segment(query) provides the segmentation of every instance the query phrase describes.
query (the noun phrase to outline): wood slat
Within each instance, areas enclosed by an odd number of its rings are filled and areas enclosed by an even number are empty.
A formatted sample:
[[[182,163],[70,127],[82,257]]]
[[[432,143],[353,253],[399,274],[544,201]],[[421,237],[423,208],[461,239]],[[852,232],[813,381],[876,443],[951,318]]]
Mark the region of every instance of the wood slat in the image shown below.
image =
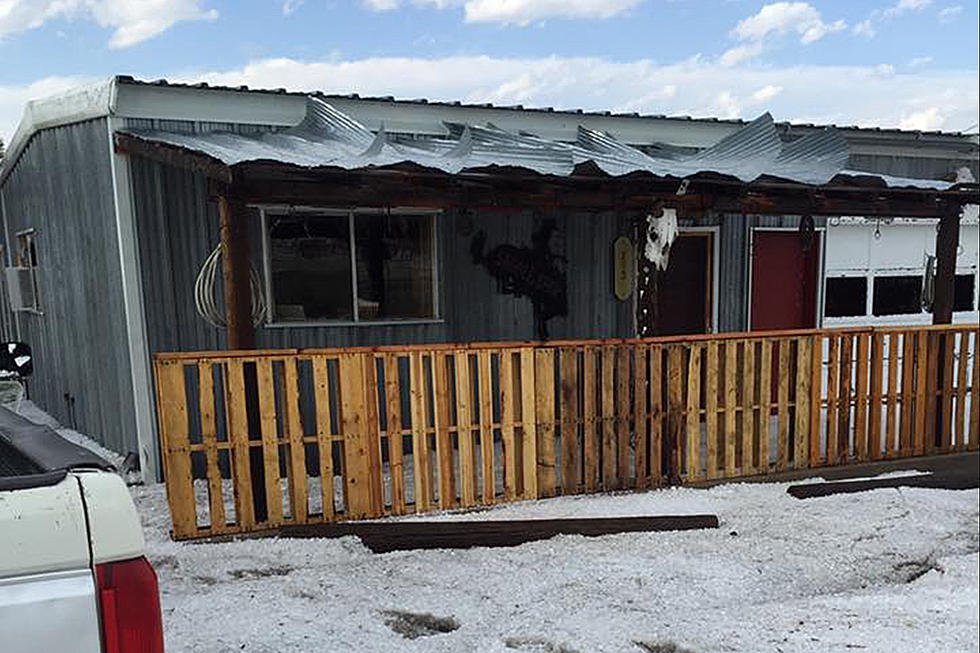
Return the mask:
[[[928,410],[926,405],[934,400],[928,397],[928,366],[926,362],[928,358],[928,333],[921,331],[914,338],[914,345],[916,349],[915,391],[914,416],[914,430],[912,434],[912,449],[915,454],[920,455],[926,451],[927,432],[931,429],[926,425]],[[912,333],[905,336],[913,340]]]
[[[501,428],[504,463],[504,495],[506,500],[513,500],[517,497],[518,489],[518,476],[515,431],[515,425],[516,398],[514,384],[512,351],[502,350],[500,354],[499,372],[500,378],[499,385],[501,413]]]
[[[725,403],[724,440],[725,462],[725,476],[731,478],[736,476],[736,418],[737,396],[736,378],[737,356],[737,343],[733,341],[725,343],[725,376],[724,383]]]
[[[762,340],[760,347],[760,381],[759,385],[760,395],[759,399],[760,411],[759,418],[760,428],[759,451],[759,470],[764,473],[770,469],[770,449],[772,400],[771,396],[772,344],[771,340]]]
[[[752,474],[756,466],[754,459],[757,449],[755,442],[754,416],[755,392],[755,359],[756,341],[749,340],[742,343],[743,362],[742,367],[742,399],[741,403],[742,411],[741,417],[742,427],[741,450],[742,454],[740,472],[744,476]]]
[[[857,339],[856,383],[855,434],[855,450],[857,459],[861,461],[868,460],[868,399],[870,334],[858,334]]]
[[[879,460],[882,456],[881,428],[882,424],[882,384],[884,369],[884,336],[880,333],[874,333],[872,337],[869,400],[869,455],[872,460]]]
[[[829,352],[828,356],[826,414],[827,431],[826,460],[828,465],[838,464],[839,460],[838,427],[838,386],[840,378],[839,344],[840,338],[836,333],[829,336]]]
[[[314,390],[315,394],[316,428],[319,476],[321,484],[321,497],[322,515],[325,520],[332,520],[335,513],[334,501],[333,438],[331,397],[326,356],[314,356],[312,360]]]
[[[583,440],[583,454],[584,480],[586,492],[594,492],[599,486],[599,468],[601,435],[597,437],[596,398],[597,350],[593,347],[585,347],[583,351],[583,427],[584,431]]]
[[[460,495],[462,507],[470,507],[476,505],[478,488],[477,479],[477,471],[472,424],[472,389],[470,381],[470,355],[468,351],[459,350],[455,352],[455,374],[457,438],[459,457]]]
[[[402,427],[401,390],[399,366],[399,357],[395,354],[384,354],[384,370],[386,407],[386,433],[388,448],[389,473],[391,489],[391,512],[395,515],[405,514],[404,446]]]
[[[617,359],[617,401],[618,413],[616,423],[617,452],[618,464],[618,475],[621,488],[631,486],[631,449],[630,445],[631,427],[630,419],[631,411],[630,389],[631,385],[630,362],[630,353],[628,347],[619,347]]]
[[[494,503],[496,494],[495,453],[493,423],[492,355],[490,350],[483,349],[478,353],[480,404],[480,429],[482,480],[482,494],[483,502],[488,505]],[[552,474],[553,472],[553,458],[552,460]]]
[[[807,468],[810,431],[810,386],[812,375],[811,357],[812,353],[812,338],[797,338],[797,349],[794,420],[794,469],[800,469]]]
[[[344,354],[339,357],[340,387],[340,422],[343,441],[345,517],[349,519],[361,519],[371,515],[370,465],[368,455],[368,440],[364,386],[365,386],[363,354]]]
[[[915,358],[915,334],[906,333],[903,338],[902,373],[901,408],[900,437],[899,448],[901,455],[906,456],[911,454],[914,428],[913,423],[913,403],[915,379],[914,372],[916,363]],[[925,350],[919,349],[920,357]]]
[[[888,336],[888,370],[885,436],[886,448],[885,455],[889,457],[894,456],[899,447],[899,432],[896,425],[898,406],[898,376],[900,341],[900,334],[891,332]]]
[[[701,346],[693,345],[689,351],[686,417],[686,435],[687,441],[686,454],[686,472],[688,481],[699,481],[703,476],[701,468],[700,443],[700,391],[701,369]]]
[[[266,358],[257,360],[256,367],[263,460],[266,498],[268,509],[268,526],[277,526],[282,523],[283,516],[282,495],[280,479],[279,446],[274,380],[271,359]]]
[[[839,400],[840,404],[839,415],[840,422],[839,432],[840,457],[844,461],[851,459],[851,421],[853,378],[854,334],[847,334],[842,337],[841,358],[841,379]]]
[[[219,466],[217,440],[217,426],[215,408],[214,381],[212,363],[202,361],[197,364],[198,375],[199,405],[202,439],[205,447],[207,479],[208,482],[210,529],[218,534],[226,528],[226,522],[222,484],[222,477]]]
[[[968,426],[966,418],[967,374],[969,359],[968,355],[969,349],[970,331],[964,331],[959,334],[959,342],[957,363],[955,420],[956,450],[966,450],[966,445],[968,438]]]
[[[439,504],[441,509],[449,509],[457,505],[454,466],[454,449],[450,432],[450,396],[448,370],[448,354],[439,351],[431,356],[432,366],[434,415],[436,463],[438,470]]]
[[[161,398],[158,407],[158,412],[166,462],[166,474],[167,496],[170,509],[175,537],[189,537],[197,535],[196,505],[192,480],[188,415],[183,363],[179,362],[157,364],[157,382]]]
[[[602,347],[602,364],[600,389],[601,395],[602,451],[602,487],[607,490],[619,487],[619,483],[617,479],[615,424],[614,350],[612,347]]]
[[[968,447],[972,450],[980,447],[980,331],[974,330],[972,338],[973,365],[971,379],[971,401],[970,434]]]
[[[939,339],[942,334],[935,332],[929,332],[926,359],[926,378],[924,386],[926,397],[924,401],[926,423],[923,430],[925,434],[924,450],[931,453],[936,450],[939,435],[936,426],[937,407],[939,403],[939,394],[941,390],[938,386],[939,353]],[[912,452],[903,447],[906,456]]]
[[[521,349],[520,353],[521,361],[521,379],[522,399],[521,403],[523,438],[523,499],[538,499],[537,466],[537,438],[535,412],[535,362],[534,349],[529,347]]]
[[[432,489],[432,480],[427,431],[426,406],[426,375],[422,352],[415,351],[410,354],[410,400],[413,452],[414,502],[416,512],[428,511],[431,507]]]
[[[308,516],[308,481],[306,471],[305,445],[303,441],[304,433],[299,404],[299,384],[296,358],[286,358],[284,362],[284,389],[282,401],[285,412],[285,433],[288,446],[288,483],[292,518],[295,523],[306,523]]]
[[[226,397],[228,436],[231,447],[233,488],[235,500],[236,526],[243,531],[252,530],[255,526],[255,516],[250,465],[249,435],[243,365],[242,360],[230,360],[225,363]],[[167,395],[161,390],[161,397],[157,403],[167,402]]]
[[[953,420],[954,376],[955,372],[954,365],[954,359],[956,336],[956,332],[947,332],[940,335],[944,342],[943,371],[943,382],[941,398],[942,414],[941,427],[941,450],[946,453],[952,449],[953,435]]]
[[[581,483],[580,474],[581,461],[578,428],[579,424],[578,371],[577,350],[563,347],[560,351],[560,394],[561,416],[561,464],[562,492],[568,494],[578,492]]]
[[[791,340],[780,340],[777,342],[778,352],[777,415],[778,435],[777,445],[778,453],[778,466],[781,471],[789,468],[789,455],[788,451],[789,439],[789,395]]]
[[[635,469],[636,487],[645,488],[649,486],[648,456],[649,446],[649,432],[648,407],[649,389],[647,385],[647,362],[648,348],[642,345],[633,347],[634,357],[634,421]]]
[[[668,384],[667,395],[668,399],[667,408],[667,449],[666,454],[668,461],[668,480],[672,483],[679,481],[681,460],[680,459],[681,442],[684,432],[684,423],[683,416],[684,412],[683,357],[683,348],[679,345],[668,346],[668,367],[667,372]]]
[[[364,368],[364,382],[363,391],[366,410],[365,437],[365,445],[368,463],[368,480],[371,516],[381,516],[385,514],[385,508],[383,496],[384,479],[381,460],[381,443],[382,437],[380,415],[381,410],[379,392],[377,357],[374,353],[365,353],[362,359],[362,364]]]
[[[650,476],[651,484],[657,486],[663,482],[663,386],[662,379],[663,351],[661,346],[650,346],[648,370],[650,386],[649,412],[650,416]]]
[[[822,465],[821,446],[821,431],[823,384],[822,380],[823,370],[823,336],[815,335],[811,338],[810,347],[811,374],[809,398],[809,410],[810,418],[808,430],[809,446],[809,466],[814,467]]]
[[[718,447],[718,381],[719,369],[718,346],[717,342],[710,342],[705,347],[705,396],[706,412],[705,416],[706,428],[706,454],[707,458],[706,475],[708,479],[716,479],[719,474]]]
[[[555,349],[538,349],[535,354],[535,403],[537,430],[537,472],[538,492],[540,496],[554,496],[556,492],[555,408],[555,378],[554,361]],[[564,446],[564,432],[561,439]]]

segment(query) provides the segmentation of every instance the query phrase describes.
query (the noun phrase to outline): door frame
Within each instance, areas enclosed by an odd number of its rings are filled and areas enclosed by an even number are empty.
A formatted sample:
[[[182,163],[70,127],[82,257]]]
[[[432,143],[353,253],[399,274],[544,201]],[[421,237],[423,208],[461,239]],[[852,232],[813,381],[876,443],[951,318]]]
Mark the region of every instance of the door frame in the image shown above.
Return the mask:
[[[710,235],[711,245],[708,261],[710,266],[710,275],[708,288],[711,304],[710,327],[705,333],[718,333],[719,305],[719,295],[718,290],[719,282],[720,236],[721,228],[719,224],[712,226],[684,226],[678,228],[678,238],[687,235]],[[635,337],[639,337],[639,332],[637,318],[637,304],[639,300],[639,285],[640,279],[639,256],[634,256],[634,287],[632,296],[633,333]],[[638,238],[634,245],[637,249],[642,246]]]
[[[747,282],[745,313],[745,319],[746,331],[752,331],[752,302],[753,280],[753,267],[755,232],[759,231],[776,232],[798,232],[800,227],[783,227],[749,226],[748,248],[745,265]],[[815,241],[820,248],[818,255],[815,300],[815,323],[814,328],[821,328],[824,317],[824,293],[826,262],[826,249],[825,245],[826,225],[814,228],[816,238]]]

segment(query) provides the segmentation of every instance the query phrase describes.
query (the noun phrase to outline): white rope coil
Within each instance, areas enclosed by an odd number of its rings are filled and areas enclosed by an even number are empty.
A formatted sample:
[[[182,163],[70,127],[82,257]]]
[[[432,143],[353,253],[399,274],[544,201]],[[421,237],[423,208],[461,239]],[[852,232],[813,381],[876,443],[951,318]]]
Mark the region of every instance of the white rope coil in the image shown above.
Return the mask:
[[[212,251],[204,261],[195,282],[195,303],[197,311],[204,320],[214,327],[224,329],[227,325],[224,311],[219,308],[214,296],[215,282],[221,256],[221,245],[219,244]],[[251,317],[253,326],[258,326],[265,322],[268,308],[263,286],[262,280],[254,266],[250,264],[249,269],[249,278],[251,293]]]

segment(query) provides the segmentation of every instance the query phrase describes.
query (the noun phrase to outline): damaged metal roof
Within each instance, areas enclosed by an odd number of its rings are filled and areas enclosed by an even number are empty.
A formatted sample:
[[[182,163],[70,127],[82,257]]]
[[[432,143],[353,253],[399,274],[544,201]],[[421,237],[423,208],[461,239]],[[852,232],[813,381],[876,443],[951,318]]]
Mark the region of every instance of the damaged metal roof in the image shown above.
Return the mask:
[[[371,131],[321,98],[309,96],[305,118],[294,127],[268,133],[249,135],[226,132],[192,134],[157,130],[127,129],[122,131],[141,140],[201,153],[228,166],[257,161],[270,161],[307,168],[335,167],[348,170],[383,167],[408,163],[452,174],[494,166],[525,169],[548,175],[569,176],[580,165],[590,163],[612,177],[643,171],[659,177],[684,178],[700,173],[715,173],[748,182],[767,176],[813,185],[824,185],[839,174],[861,174],[845,171],[849,153],[847,141],[839,131],[831,127],[788,143],[782,142],[770,113],[766,113],[711,146],[691,154],[667,145],[655,145],[641,150],[618,141],[610,135],[579,126],[576,141],[571,143],[544,139],[534,135],[503,130],[491,124],[481,125],[446,124],[450,138],[417,139]],[[887,185],[943,189],[951,185],[945,181],[890,179],[882,178]]]

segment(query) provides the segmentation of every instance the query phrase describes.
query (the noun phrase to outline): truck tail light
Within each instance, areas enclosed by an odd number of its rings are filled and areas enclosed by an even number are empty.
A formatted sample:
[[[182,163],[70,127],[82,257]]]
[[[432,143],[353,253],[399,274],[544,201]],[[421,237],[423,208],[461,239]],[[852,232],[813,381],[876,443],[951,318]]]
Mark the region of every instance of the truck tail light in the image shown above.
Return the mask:
[[[103,653],[164,653],[162,621],[156,574],[146,558],[142,557],[134,559],[95,566],[101,617]]]

